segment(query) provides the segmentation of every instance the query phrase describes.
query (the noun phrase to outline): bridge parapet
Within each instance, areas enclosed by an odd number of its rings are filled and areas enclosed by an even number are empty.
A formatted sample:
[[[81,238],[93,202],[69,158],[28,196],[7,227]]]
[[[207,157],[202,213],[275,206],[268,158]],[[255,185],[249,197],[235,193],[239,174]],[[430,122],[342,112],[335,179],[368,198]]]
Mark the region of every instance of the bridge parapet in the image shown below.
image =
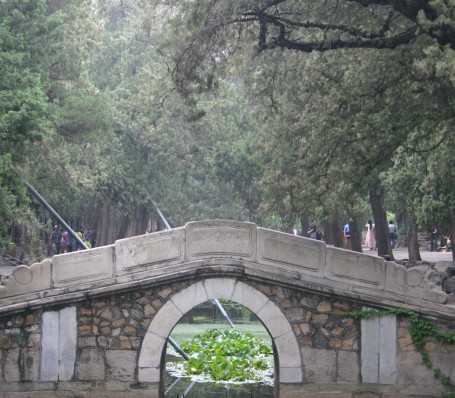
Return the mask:
[[[180,228],[116,241],[113,245],[78,252],[59,255],[28,267],[18,266],[0,288],[0,314],[5,306],[32,306],[59,296],[81,294],[92,289],[113,289],[126,284],[188,271],[219,266],[240,268],[251,277],[275,279],[283,283],[317,291],[336,292],[349,298],[368,297],[371,303],[379,303],[389,306],[410,306],[455,316],[455,308],[443,305],[447,299],[447,294],[437,289],[425,279],[422,271],[417,268],[408,270],[402,266],[375,256],[329,247],[323,242],[261,228],[252,223],[218,220],[191,222]]]

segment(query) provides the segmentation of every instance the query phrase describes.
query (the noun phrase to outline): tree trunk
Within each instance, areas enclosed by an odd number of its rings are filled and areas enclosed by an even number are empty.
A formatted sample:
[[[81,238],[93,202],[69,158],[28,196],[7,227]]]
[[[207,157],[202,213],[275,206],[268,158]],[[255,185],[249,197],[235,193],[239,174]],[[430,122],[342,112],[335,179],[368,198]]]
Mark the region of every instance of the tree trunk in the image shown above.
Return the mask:
[[[344,247],[343,240],[342,230],[343,230],[338,213],[333,213],[331,217],[330,221],[328,221],[326,225],[328,228],[330,241],[325,239],[326,243],[335,245],[335,247],[342,248]],[[324,235],[326,235],[326,231],[324,231]]]
[[[292,234],[294,233],[295,215],[286,213],[287,214],[281,215],[282,229],[282,231],[287,233]]]
[[[123,214],[120,218],[120,220],[117,237],[116,238],[115,240],[120,239],[126,238],[130,237],[127,233],[130,220],[128,216],[124,215]]]
[[[379,181],[376,180],[373,184],[370,190],[370,202],[373,214],[375,225],[376,238],[378,251],[378,256],[386,256],[390,260],[394,260],[393,254],[390,241],[386,213],[384,209],[381,189],[380,186]]]
[[[453,210],[451,212],[450,225],[451,237],[450,235],[452,250],[452,260],[455,261],[455,257],[454,242],[453,240],[455,236],[455,216]]]
[[[128,226],[124,237],[128,237],[140,235],[145,234],[147,229],[148,219],[148,209],[144,206],[137,206],[134,211],[134,215],[133,218],[129,220]]]
[[[309,219],[307,215],[301,215],[300,218],[301,229],[301,233],[300,235],[304,237],[307,237],[307,232],[309,228]]]
[[[103,200],[102,204],[102,208],[100,212],[98,220],[96,224],[97,226],[97,246],[103,246],[108,245],[114,243],[117,229],[116,220],[118,218],[113,216],[113,208],[108,200]]]
[[[324,220],[323,225],[323,240],[324,240],[326,244],[334,245],[334,235],[333,226],[331,220]]]
[[[351,241],[352,250],[358,252],[363,252],[362,247],[362,236],[358,228],[358,224],[356,219],[352,218],[349,222],[350,239]]]
[[[408,256],[410,261],[422,261],[419,249],[418,239],[417,232],[417,226],[408,212],[405,212],[406,228],[406,240],[408,248]]]

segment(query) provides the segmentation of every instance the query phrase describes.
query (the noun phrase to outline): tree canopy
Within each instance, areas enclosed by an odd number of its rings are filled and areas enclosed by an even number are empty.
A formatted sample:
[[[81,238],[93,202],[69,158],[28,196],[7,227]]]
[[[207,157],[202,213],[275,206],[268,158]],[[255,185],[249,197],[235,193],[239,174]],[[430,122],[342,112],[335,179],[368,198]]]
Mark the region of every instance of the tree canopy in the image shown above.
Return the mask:
[[[192,219],[227,218],[246,220],[290,232],[299,220],[314,218],[341,235],[340,224],[351,218],[360,225],[373,216],[378,223],[379,255],[392,254],[387,239],[385,209],[394,210],[413,232],[437,225],[441,231],[455,233],[453,177],[454,142],[455,22],[453,1],[342,0],[184,1],[74,1],[42,0],[31,2],[0,2],[1,77],[0,82],[0,218],[2,224],[19,223],[23,231],[36,230],[41,214],[23,210],[30,201],[21,180],[12,170],[17,169],[30,180],[63,217],[76,226],[83,224],[97,228],[100,244],[112,243],[116,239],[144,232],[151,218],[159,219],[156,204],[174,227]]]

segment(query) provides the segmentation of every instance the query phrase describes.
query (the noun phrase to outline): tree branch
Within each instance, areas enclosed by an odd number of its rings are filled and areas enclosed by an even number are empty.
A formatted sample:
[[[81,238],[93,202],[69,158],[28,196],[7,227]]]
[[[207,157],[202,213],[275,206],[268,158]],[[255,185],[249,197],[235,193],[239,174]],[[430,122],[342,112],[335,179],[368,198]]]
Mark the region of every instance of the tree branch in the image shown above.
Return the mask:
[[[368,39],[348,40],[336,39],[338,40],[324,40],[316,42],[300,42],[287,39],[282,35],[278,36],[275,40],[268,44],[265,48],[277,48],[275,47],[290,49],[309,53],[313,51],[324,51],[345,48],[375,48],[379,49],[384,48],[392,49],[405,44],[409,43],[419,35],[415,28],[411,28],[399,34],[389,37],[377,37]]]

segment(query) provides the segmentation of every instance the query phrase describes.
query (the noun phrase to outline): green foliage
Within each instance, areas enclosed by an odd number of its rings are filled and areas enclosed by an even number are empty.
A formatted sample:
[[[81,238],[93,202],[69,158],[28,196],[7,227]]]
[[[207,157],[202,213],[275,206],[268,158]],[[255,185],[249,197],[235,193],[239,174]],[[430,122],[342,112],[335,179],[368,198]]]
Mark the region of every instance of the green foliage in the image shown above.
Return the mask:
[[[443,385],[449,386],[453,386],[453,383],[450,377],[448,376],[443,374],[440,370],[441,369],[435,369],[434,372],[434,377],[440,380]],[[453,392],[455,393],[455,389]]]
[[[273,353],[270,346],[258,340],[251,333],[243,333],[235,329],[225,330],[210,329],[197,336],[192,340],[181,345],[181,347],[191,358],[183,364],[187,374],[202,374],[210,377],[214,380],[223,381],[234,381],[257,380],[258,378],[257,370],[266,370],[270,367],[269,360]]]
[[[59,45],[56,40],[60,35],[61,19],[59,14],[48,13],[46,9],[47,2],[43,0],[29,2],[15,1],[0,2],[0,81],[0,223],[3,229],[8,229],[8,225],[19,216],[21,206],[28,203],[24,187],[19,177],[11,169],[26,163],[31,146],[53,133],[53,114],[54,106],[47,96],[49,77],[45,56],[53,53]]]
[[[311,214],[320,221],[335,213],[357,217],[365,212],[365,199],[371,182],[380,176],[388,194],[387,207],[399,214],[404,206],[422,228],[436,223],[445,234],[455,222],[451,209],[455,208],[453,120],[455,57],[453,49],[437,45],[427,38],[452,25],[447,19],[452,9],[440,1],[431,2],[437,19],[418,21],[427,30],[403,47],[377,50],[365,44],[372,32],[377,42],[404,31],[417,22],[406,17],[389,19],[390,5],[378,6],[375,12],[354,2],[341,2],[342,6],[333,10],[337,25],[327,18],[329,3],[322,1],[282,1],[274,8],[261,4],[272,19],[258,20],[256,1],[244,0],[236,2],[152,1],[129,0],[121,1],[21,1],[0,2],[0,70],[0,221],[4,226],[15,218],[19,206],[28,200],[20,180],[9,172],[12,165],[18,167],[64,218],[83,218],[102,224],[101,206],[108,204],[114,209],[105,230],[113,230],[124,219],[138,226],[151,211],[153,198],[174,227],[196,219],[219,218],[247,220],[289,232],[302,214]],[[321,43],[310,52],[280,47],[280,31],[272,20],[287,15],[283,27],[305,15],[309,19],[289,30],[289,42]],[[325,51],[336,43],[359,43],[359,47]]]

